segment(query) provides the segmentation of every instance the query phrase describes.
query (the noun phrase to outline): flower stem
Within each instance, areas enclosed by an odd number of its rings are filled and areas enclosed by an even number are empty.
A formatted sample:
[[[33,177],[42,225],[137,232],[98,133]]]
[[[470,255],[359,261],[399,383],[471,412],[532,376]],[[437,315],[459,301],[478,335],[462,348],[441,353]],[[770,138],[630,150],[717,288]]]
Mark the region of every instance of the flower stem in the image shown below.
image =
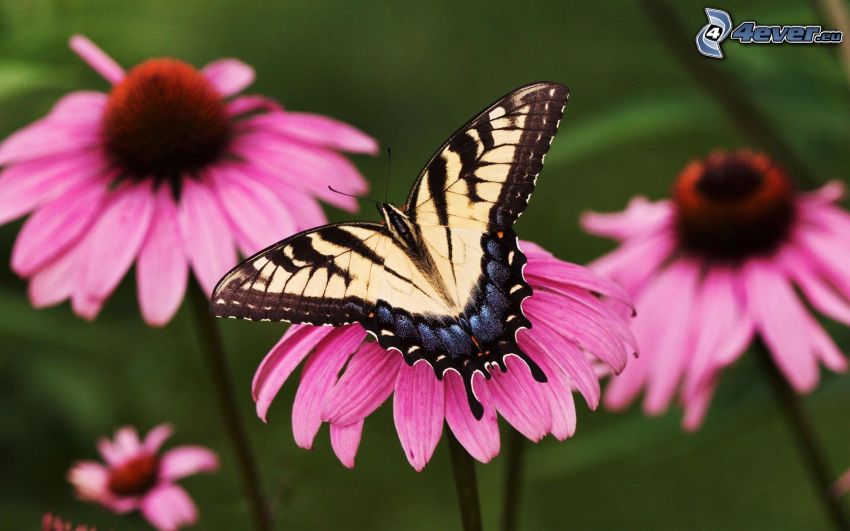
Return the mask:
[[[749,98],[719,61],[701,56],[696,50],[694,44],[696,29],[686,29],[672,7],[664,0],[638,0],[658,33],[684,69],[689,73],[696,83],[718,102],[729,118],[752,144],[763,148],[776,160],[780,161],[799,182],[811,188],[819,186],[819,182],[794,152],[767,117]]]
[[[514,429],[509,429],[506,456],[505,480],[503,495],[503,509],[501,525],[502,531],[516,531],[519,517],[519,511],[523,489],[526,442],[525,437]]]
[[[463,531],[482,531],[482,524],[479,497],[474,460],[457,440],[451,432],[447,429],[447,442],[449,447],[453,472],[461,515]]]
[[[850,522],[839,499],[834,496],[831,487],[833,480],[824,450],[819,443],[811,422],[799,396],[791,387],[772,359],[764,343],[757,341],[755,345],[756,352],[769,379],[779,405],[796,439],[801,456],[815,486],[817,494],[835,529],[842,530],[850,530]]]
[[[815,8],[820,12],[821,16],[827,23],[825,27],[832,30],[833,29],[842,31],[845,38],[850,38],[850,14],[844,0],[814,0]],[[845,41],[842,44],[834,47],[838,55],[849,85],[850,83],[850,47]]]
[[[237,467],[242,477],[245,491],[253,516],[255,527],[258,531],[271,531],[273,527],[270,509],[263,496],[256,462],[240,415],[218,324],[209,312],[208,300],[202,288],[193,280],[190,289],[191,304],[195,315],[200,346],[208,362],[213,385],[216,393],[221,415],[233,450],[237,458]]]

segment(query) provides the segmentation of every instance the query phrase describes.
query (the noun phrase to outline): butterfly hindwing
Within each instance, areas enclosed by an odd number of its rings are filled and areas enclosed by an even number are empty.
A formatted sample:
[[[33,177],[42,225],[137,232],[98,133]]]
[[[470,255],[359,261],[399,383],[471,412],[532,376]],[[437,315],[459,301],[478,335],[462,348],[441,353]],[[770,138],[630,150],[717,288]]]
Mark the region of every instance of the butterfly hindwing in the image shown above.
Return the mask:
[[[543,164],[543,159],[556,132],[569,95],[568,89],[562,84],[541,82],[519,88],[488,107],[456,132],[434,154],[418,177],[407,200],[408,214],[419,224],[441,225],[493,233],[510,227],[526,207]]]

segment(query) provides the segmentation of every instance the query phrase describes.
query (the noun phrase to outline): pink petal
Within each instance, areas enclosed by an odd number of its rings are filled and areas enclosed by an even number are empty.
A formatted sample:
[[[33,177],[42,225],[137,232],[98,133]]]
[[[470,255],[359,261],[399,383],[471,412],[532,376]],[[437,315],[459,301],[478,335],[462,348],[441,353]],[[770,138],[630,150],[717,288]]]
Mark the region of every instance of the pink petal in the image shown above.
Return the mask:
[[[444,399],[443,384],[436,377],[432,368],[426,363],[420,362],[411,367],[405,364],[401,364],[395,388],[393,411],[396,430],[408,461],[415,470],[421,471],[429,461],[441,437],[444,417]]]
[[[697,430],[701,425],[707,413],[716,385],[715,379],[711,379],[704,383],[691,395],[685,399],[684,404],[685,414],[682,421],[682,425],[685,430],[692,432]]]
[[[116,287],[135,259],[148,231],[153,211],[153,199],[150,183],[144,183],[133,186],[128,186],[112,193],[102,213],[86,236],[83,244],[87,254],[86,259],[80,263],[79,284],[72,297],[72,304],[76,313],[88,319],[94,319],[102,303]]]
[[[509,356],[506,361],[508,369],[505,373],[497,371],[493,373],[492,379],[488,382],[496,409],[515,429],[534,442],[541,440],[552,428],[552,417],[545,388],[545,384],[535,381],[525,363],[514,356]]]
[[[248,95],[234,98],[226,103],[226,111],[228,115],[235,118],[249,113],[260,112],[269,112],[283,110],[278,102],[269,98],[257,95]]]
[[[168,424],[161,424],[149,431],[144,440],[143,445],[144,449],[150,453],[153,454],[157,453],[165,441],[170,438],[173,432],[173,428]]]
[[[52,122],[70,124],[70,123],[85,124],[99,127],[102,120],[102,114],[105,109],[108,99],[106,94],[94,91],[76,91],[62,97],[52,108],[47,118]]]
[[[813,307],[831,318],[850,326],[850,300],[843,296],[818,274],[816,265],[812,264],[804,254],[789,246],[781,256],[784,272],[791,277],[800,288]]]
[[[167,481],[174,481],[192,475],[204,472],[211,472],[217,470],[219,466],[219,461],[217,455],[212,451],[206,448],[199,446],[180,446],[167,451],[162,457],[160,464],[160,474],[161,478]]]
[[[137,456],[143,448],[137,432],[135,429],[129,426],[126,426],[119,429],[116,433],[113,442],[113,451],[119,463],[120,462]]]
[[[560,330],[556,330],[540,312],[538,306],[534,304],[533,297],[526,302],[527,314],[534,324],[533,328],[528,332],[535,340],[557,363],[571,378],[576,388],[582,395],[591,409],[595,409],[598,405],[601,393],[599,382],[594,368],[585,355],[571,340],[560,335]]]
[[[305,449],[310,449],[322,422],[322,413],[327,399],[341,369],[365,338],[365,331],[359,326],[337,328],[317,345],[315,352],[309,357],[304,367],[300,383],[294,400],[292,412],[292,427],[296,444]]]
[[[42,308],[57,304],[71,296],[78,283],[81,262],[87,259],[85,248],[81,245],[77,245],[54,259],[55,260],[31,276],[28,288],[28,294],[32,305],[36,308]]]
[[[392,393],[403,358],[398,352],[385,350],[376,343],[364,343],[351,359],[343,374],[331,391],[325,404],[323,419],[335,424],[346,425],[354,423],[365,418],[378,408]]]
[[[257,166],[263,167],[283,180],[315,195],[333,205],[351,212],[357,211],[358,205],[355,199],[332,192],[328,186],[347,193],[356,195],[368,191],[368,184],[356,168],[348,159],[333,151],[287,140],[267,132],[254,132],[242,135],[235,140],[233,149],[236,153]]]
[[[551,433],[557,439],[562,441],[574,434],[576,427],[576,414],[571,385],[569,377],[563,370],[527,332],[518,336],[520,348],[535,361],[547,377],[548,381],[544,386],[548,399],[551,416]]]
[[[333,450],[340,461],[344,466],[350,469],[354,467],[355,463],[355,459],[361,439],[364,422],[362,419],[352,424],[346,425],[340,425],[332,423],[330,427],[330,437]]]
[[[86,181],[37,211],[25,222],[16,240],[12,253],[12,269],[19,275],[25,277],[30,276],[62,253],[79,239],[84,230],[88,228],[92,221],[102,211],[102,201],[107,192],[107,187],[103,184],[91,181]]]
[[[659,300],[653,307],[664,310],[663,326],[653,352],[648,360],[651,364],[644,407],[645,411],[650,414],[659,414],[667,408],[678,388],[693,353],[693,346],[697,339],[701,327],[694,322],[693,311],[698,302],[694,288],[700,273],[697,265],[682,260],[671,265],[659,284],[657,294]],[[662,314],[654,312],[646,317],[658,319]]]
[[[17,164],[4,170],[0,175],[0,223],[6,223],[60,196],[70,188],[83,182],[92,182],[104,169],[98,163],[100,159],[90,156],[77,156],[72,158],[38,160]]]
[[[576,286],[611,298],[631,306],[631,297],[618,285],[588,268],[553,258],[532,259],[530,257],[523,273],[528,281],[545,286]],[[528,242],[523,242],[523,248],[531,247]]]
[[[99,463],[92,461],[79,461],[73,465],[68,474],[68,481],[74,486],[77,496],[84,501],[93,501],[102,503],[109,497],[108,486],[109,472],[107,468]]]
[[[269,169],[256,166],[247,163],[241,167],[250,180],[255,180],[274,192],[275,197],[283,204],[285,209],[294,222],[296,231],[306,230],[327,223],[327,219],[318,200],[313,196],[280,179],[278,175],[269,174]]]
[[[479,373],[474,377],[473,384],[476,396],[484,408],[484,414],[480,420],[475,419],[469,407],[466,392],[460,375],[453,371],[448,371],[443,378],[445,394],[445,416],[449,427],[456,438],[471,456],[483,463],[487,463],[495,457],[500,452],[500,436],[496,412],[490,390],[483,377]]]
[[[220,206],[208,186],[191,178],[183,178],[178,218],[186,254],[200,284],[207,294],[211,294],[217,282],[236,262],[237,258],[230,226]]]
[[[650,202],[645,197],[637,196],[631,200],[626,209],[622,212],[608,213],[585,212],[581,217],[581,224],[585,231],[597,235],[622,240],[626,240],[638,234],[656,229],[660,226],[669,223],[673,214],[672,206],[669,201]]]
[[[661,230],[656,233],[627,241],[615,250],[597,259],[590,264],[591,269],[602,275],[613,279],[628,292],[635,295],[652,279],[656,272],[663,268],[663,264],[668,261],[676,249],[676,243],[670,231]]]
[[[291,215],[272,191],[256,180],[252,180],[235,166],[211,173],[211,177],[217,197],[228,217],[232,226],[236,229],[241,251],[248,256],[296,232],[296,225]]]
[[[252,385],[252,396],[256,403],[256,413],[265,422],[267,417],[267,413],[272,401],[292,372],[301,362],[316,346],[320,342],[335,329],[328,327],[306,325],[292,325],[283,337],[269,352],[263,360],[255,373]]]
[[[205,66],[202,70],[203,74],[222,96],[227,97],[231,96],[241,91],[249,86],[254,80],[255,76],[255,72],[253,68],[245,63],[236,59],[220,59]]]
[[[246,122],[252,127],[274,131],[299,141],[324,147],[356,153],[376,154],[379,146],[376,140],[353,126],[323,115],[299,112],[278,112],[260,115]]]
[[[847,266],[850,261],[850,245],[845,237],[841,237],[821,230],[803,230],[796,236],[794,244],[806,257],[822,276],[830,281],[846,297],[850,298],[850,270]]]
[[[198,518],[197,510],[192,500],[183,488],[172,484],[166,484],[157,487],[144,497],[141,506],[141,512],[151,525],[161,531],[171,531],[186,526],[194,524]]]
[[[155,212],[150,229],[140,250],[136,270],[137,287],[140,307],[145,322],[152,326],[160,326],[169,322],[179,308],[187,287],[188,275],[188,262],[183,247],[178,219],[178,210],[168,186],[161,186],[155,195]]]
[[[71,49],[75,52],[94,70],[110,83],[114,85],[123,80],[125,73],[122,67],[85,36],[77,34],[70,38],[69,45]]]
[[[812,348],[817,356],[826,367],[836,372],[846,372],[848,368],[848,360],[825,330],[810,315],[807,324]]]
[[[47,119],[42,119],[19,130],[8,137],[0,145],[0,164],[7,165],[11,163],[22,162],[45,157],[68,156],[82,153],[94,149],[100,141],[99,129],[93,126],[58,122]]]
[[[745,268],[747,296],[748,304],[759,331],[770,351],[774,360],[791,385],[799,392],[809,391],[815,387],[819,378],[818,369],[815,356],[809,344],[806,323],[809,316],[789,284],[776,270],[772,265],[762,261],[753,261]]]

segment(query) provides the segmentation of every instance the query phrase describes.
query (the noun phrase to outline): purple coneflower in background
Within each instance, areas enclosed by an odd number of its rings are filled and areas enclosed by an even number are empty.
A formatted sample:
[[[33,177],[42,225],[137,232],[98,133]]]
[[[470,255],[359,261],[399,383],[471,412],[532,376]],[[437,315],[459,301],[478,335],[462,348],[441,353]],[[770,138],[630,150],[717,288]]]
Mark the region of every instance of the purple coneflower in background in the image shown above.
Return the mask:
[[[215,453],[206,448],[198,446],[180,446],[160,454],[160,447],[170,437],[172,430],[168,425],[160,425],[150,431],[142,442],[135,429],[126,426],[116,432],[114,440],[103,438],[98,443],[98,449],[106,465],[93,461],[81,461],[76,463],[69,472],[68,477],[81,500],[97,503],[117,513],[124,513],[139,510],[154,527],[161,530],[173,530],[197,522],[197,509],[186,491],[175,483],[181,478],[203,472],[215,471],[218,467],[218,459]]]
[[[617,286],[583,267],[559,260],[532,242],[521,243],[528,260],[523,274],[535,292],[522,306],[533,327],[518,333],[518,345],[540,366],[549,380],[545,383],[535,382],[526,364],[514,356],[507,359],[508,372],[495,371],[489,381],[479,374],[474,379],[475,392],[485,409],[482,420],[476,420],[470,410],[462,379],[450,371],[439,381],[430,366],[423,362],[408,366],[399,352],[383,350],[376,342],[366,340],[366,331],[358,324],[335,328],[309,325],[293,325],[267,355],[254,375],[253,392],[258,414],[265,421],[270,404],[291,373],[306,358],[292,410],[293,435],[298,446],[309,449],[323,422],[329,423],[332,447],[342,464],[352,468],[366,418],[392,395],[395,426],[407,459],[416,470],[424,469],[441,437],[444,420],[456,438],[475,459],[488,463],[501,450],[497,414],[528,438],[537,442],[549,433],[562,441],[573,434],[577,423],[571,390],[578,389],[593,410],[600,400],[597,360],[619,373],[637,347],[627,325],[632,311],[629,297]]]
[[[158,326],[170,321],[183,299],[190,265],[202,287],[209,293],[221,275],[236,263],[236,249],[247,255],[295,231],[326,222],[317,199],[353,212],[358,208],[355,199],[328,191],[329,183],[354,194],[365,192],[368,185],[352,163],[337,152],[375,153],[378,145],[371,137],[346,124],[319,115],[286,111],[270,99],[254,95],[235,96],[254,81],[254,69],[236,59],[222,59],[197,70],[183,61],[167,58],[147,60],[127,72],[84,36],[72,37],[70,47],[113,86],[110,92],[74,92],[62,98],[44,118],[11,135],[0,147],[0,224],[32,212],[17,238],[12,255],[12,270],[30,281],[29,292],[33,306],[46,307],[70,298],[75,313],[90,320],[96,316],[105,301],[135,261],[139,302],[145,322]]]
[[[735,153],[717,152],[688,165],[675,183],[672,200],[650,202],[641,197],[634,198],[624,212],[611,214],[586,213],[582,222],[587,231],[619,240],[622,246],[591,264],[594,270],[619,282],[634,299],[638,314],[633,326],[642,355],[607,386],[605,404],[615,410],[628,404],[645,389],[644,410],[652,415],[665,411],[678,390],[685,409],[684,425],[688,430],[700,427],[721,371],[741,357],[756,336],[763,341],[778,369],[797,392],[811,391],[819,382],[819,362],[835,372],[847,370],[847,360],[806,307],[804,301],[828,317],[850,326],[850,215],[836,206],[844,187],[834,182],[812,193],[798,193],[786,173],[764,154],[741,151]]]

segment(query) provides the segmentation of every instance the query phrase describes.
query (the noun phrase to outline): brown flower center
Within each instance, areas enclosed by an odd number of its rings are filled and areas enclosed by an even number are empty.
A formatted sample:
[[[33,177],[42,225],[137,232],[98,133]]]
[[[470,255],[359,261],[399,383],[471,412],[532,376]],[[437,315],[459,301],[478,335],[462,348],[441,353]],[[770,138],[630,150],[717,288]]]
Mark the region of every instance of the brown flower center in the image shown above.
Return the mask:
[[[676,209],[676,226],[681,246],[689,251],[717,260],[737,260],[751,255],[769,253],[786,238],[794,216],[794,186],[785,172],[765,155],[746,151],[733,153],[715,152],[703,160],[693,161],[683,170],[674,186],[673,198]]]
[[[152,59],[138,65],[111,91],[104,117],[104,130],[106,147],[109,155],[130,177],[139,178],[154,176],[161,179],[192,172],[212,162],[222,154],[228,142],[231,131],[223,100],[210,83],[192,66],[174,59]]]
[[[145,493],[156,483],[159,466],[159,462],[156,456],[146,454],[130,459],[121,465],[111,469],[108,484],[109,491],[118,496],[137,496]]]

